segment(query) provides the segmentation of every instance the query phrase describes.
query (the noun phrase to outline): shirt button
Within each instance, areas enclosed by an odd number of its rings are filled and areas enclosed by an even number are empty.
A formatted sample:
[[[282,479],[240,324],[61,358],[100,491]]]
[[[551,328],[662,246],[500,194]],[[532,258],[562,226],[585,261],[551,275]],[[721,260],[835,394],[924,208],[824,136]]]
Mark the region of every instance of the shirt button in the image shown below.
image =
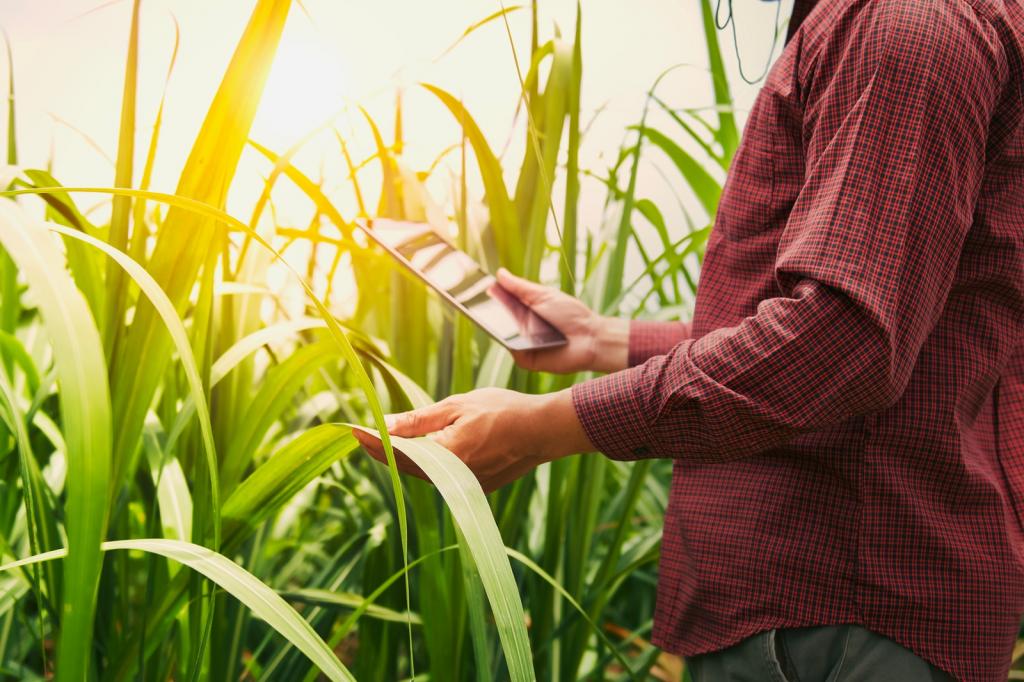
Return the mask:
[[[633,449],[632,454],[641,457],[646,456],[649,452],[648,446],[640,446]]]

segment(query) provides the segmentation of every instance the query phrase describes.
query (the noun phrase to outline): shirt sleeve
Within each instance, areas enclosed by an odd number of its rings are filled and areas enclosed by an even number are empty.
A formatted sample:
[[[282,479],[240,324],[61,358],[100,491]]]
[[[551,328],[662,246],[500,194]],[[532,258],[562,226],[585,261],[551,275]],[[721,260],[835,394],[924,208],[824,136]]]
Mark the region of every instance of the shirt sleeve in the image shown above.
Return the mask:
[[[882,0],[866,4],[841,44],[824,43],[820,49],[838,54],[835,69],[809,74],[801,94],[806,165],[804,184],[782,233],[774,269],[782,295],[762,301],[755,314],[739,324],[684,342],[636,367],[574,386],[573,400],[578,415],[595,448],[615,459],[667,457],[709,462],[746,457],[784,444],[795,436],[890,406],[902,396],[922,345],[938,319],[951,286],[984,173],[989,124],[1007,76],[1007,64],[993,28],[978,17],[968,3],[945,0],[924,3]]]
[[[689,323],[669,321],[633,320],[630,323],[628,350],[628,366],[633,367],[641,364],[652,357],[665,354],[682,341],[691,337],[691,327]]]

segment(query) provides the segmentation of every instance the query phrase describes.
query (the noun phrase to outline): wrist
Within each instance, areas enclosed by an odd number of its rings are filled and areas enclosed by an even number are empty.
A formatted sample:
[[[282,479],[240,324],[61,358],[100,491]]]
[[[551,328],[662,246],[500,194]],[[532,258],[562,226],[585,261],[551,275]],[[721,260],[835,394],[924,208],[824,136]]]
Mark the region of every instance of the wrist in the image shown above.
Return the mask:
[[[596,319],[593,324],[594,354],[594,360],[592,368],[594,371],[609,372],[619,371],[628,367],[629,340],[630,334],[630,320],[621,318],[595,315]]]
[[[577,415],[572,397],[572,388],[552,393],[534,396],[533,416],[537,424],[543,424],[542,428],[537,429],[540,441],[535,448],[540,464],[575,454],[584,453],[593,451],[593,447]]]

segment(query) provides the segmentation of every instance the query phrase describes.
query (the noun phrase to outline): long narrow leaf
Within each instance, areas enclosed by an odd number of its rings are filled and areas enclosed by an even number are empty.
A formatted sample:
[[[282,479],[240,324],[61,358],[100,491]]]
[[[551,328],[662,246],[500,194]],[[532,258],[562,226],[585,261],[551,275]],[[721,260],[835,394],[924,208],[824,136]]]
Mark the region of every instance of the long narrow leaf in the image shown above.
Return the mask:
[[[467,542],[468,549],[476,564],[497,625],[511,679],[515,682],[535,679],[529,640],[525,624],[525,616],[515,580],[498,529],[479,483],[468,467],[456,456],[428,438],[409,439],[391,436],[393,444],[413,461],[430,478],[444,499]],[[359,426],[352,426],[375,437],[380,438],[379,432]]]
[[[64,567],[65,592],[57,664],[58,674],[64,679],[85,679],[89,667],[97,589],[102,561],[99,547],[106,530],[112,457],[111,407],[105,363],[98,331],[85,302],[63,267],[63,257],[49,231],[31,221],[13,202],[0,202],[0,242],[19,266],[36,298],[54,354],[58,379],[63,431],[67,445],[68,469],[66,515],[69,555]]]
[[[246,29],[239,41],[180,176],[176,194],[213,206],[223,206],[248,136],[291,4],[290,0],[257,0]],[[132,454],[136,451],[146,415],[170,359],[171,341],[162,331],[159,315],[147,300],[142,300],[137,306],[129,328],[111,353],[114,409],[121,421],[115,437],[115,484],[119,486],[127,476]],[[188,304],[198,273],[212,253],[221,249],[224,236],[214,223],[191,212],[171,208],[159,232],[147,269],[164,290],[177,311],[182,312]]]
[[[285,596],[293,600],[325,606],[348,609],[354,609],[361,605],[364,600],[362,596],[356,594],[341,592],[333,592],[326,590],[311,588],[286,592]],[[364,614],[369,617],[385,621],[404,624],[409,623],[420,625],[423,621],[417,614],[403,613],[377,605],[370,605]]]
[[[167,539],[139,539],[103,542],[102,551],[123,550],[141,551],[163,556],[185,565],[202,574],[244,604],[307,656],[329,679],[355,682],[353,676],[307,622],[273,590],[243,568],[222,555],[207,548],[187,542]],[[59,549],[1,565],[0,572],[27,565],[67,557],[67,549]]]
[[[126,61],[114,186],[131,187],[133,178],[135,139],[136,97],[138,76],[139,20],[140,0],[133,1]],[[107,318],[104,322],[105,339],[108,352],[112,349],[114,337],[118,334],[123,320],[125,305],[125,283],[123,271],[118,267],[107,268],[106,287],[107,296],[106,305]],[[127,197],[115,197],[113,201],[109,238],[110,245],[121,251],[128,252],[129,223],[131,208],[131,199]]]
[[[64,236],[79,240],[103,252],[123,268],[138,285],[160,316],[170,335],[181,360],[189,386],[189,394],[198,412],[202,439],[212,490],[211,499],[213,523],[213,544],[218,547],[220,539],[220,507],[218,475],[218,464],[210,420],[210,415],[196,361],[183,324],[174,309],[173,305],[158,284],[146,270],[129,256],[106,243],[83,233],[50,223],[44,226]]]
[[[0,247],[0,331],[13,332],[16,326],[20,312],[20,303],[17,293],[17,269],[9,254]],[[6,163],[9,168],[15,167],[18,161],[16,132],[15,86],[13,56],[9,37],[5,32],[1,32],[5,44],[8,72],[7,142]],[[9,181],[2,181],[0,185],[0,189],[6,189]]]
[[[505,16],[515,11],[522,9],[522,5],[512,5],[500,9],[467,27],[463,32],[435,61],[440,59],[450,53],[469,36],[477,30],[494,20]]]
[[[632,668],[619,649],[607,637],[582,606],[557,580],[544,570],[534,561],[519,551],[510,548],[506,548],[507,555],[521,563],[534,573],[540,577],[561,595],[583,618],[598,637],[611,650],[613,654],[625,668],[632,679],[636,679],[632,673]]]
[[[300,347],[286,359],[269,369],[258,391],[248,404],[245,421],[234,435],[224,454],[222,476],[226,490],[232,490],[249,465],[265,435],[282,414],[293,402],[297,393],[309,377],[333,360],[337,360],[337,348],[332,338]]]
[[[388,461],[389,472],[397,509],[404,563],[408,564],[408,530],[405,504],[393,450],[389,436],[384,429],[384,413],[378,396],[370,379],[346,333],[322,300],[316,296],[310,285],[263,237],[246,225],[222,211],[202,202],[181,197],[154,192],[116,188],[58,188],[63,191],[79,191],[131,196],[142,196],[164,202],[213,217],[251,236],[255,242],[272,254],[293,274],[312,301],[340,350],[355,378],[356,384],[366,397],[376,426],[383,432],[382,441]],[[10,196],[22,194],[43,194],[47,189],[33,188],[34,189],[0,192],[0,196]]]
[[[521,272],[524,252],[524,246],[514,208],[504,181],[500,163],[488,144],[482,132],[462,103],[452,95],[439,87],[422,83],[423,87],[440,99],[458,121],[462,128],[475,153],[484,183],[494,235],[499,251],[501,264],[515,272]]]
[[[225,503],[224,512],[225,518],[236,523],[254,527],[280,508],[280,506],[330,467],[334,462],[348,454],[358,446],[349,429],[334,424],[323,424],[307,431],[284,446],[239,485]]]
[[[8,165],[16,165],[18,161],[16,126],[15,91],[14,66],[10,40],[5,31],[1,33],[5,43],[8,71],[8,98],[7,145],[7,151],[6,156]]]
[[[688,153],[677,143],[659,130],[646,126],[643,130],[644,136],[668,155],[691,188],[704,209],[710,218],[714,217],[721,191],[721,186],[693,156]]]

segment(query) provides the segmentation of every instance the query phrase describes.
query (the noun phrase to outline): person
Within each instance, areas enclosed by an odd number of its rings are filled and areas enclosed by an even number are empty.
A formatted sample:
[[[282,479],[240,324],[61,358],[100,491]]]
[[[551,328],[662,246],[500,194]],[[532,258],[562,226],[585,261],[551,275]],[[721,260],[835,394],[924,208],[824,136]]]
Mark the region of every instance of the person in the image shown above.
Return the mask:
[[[551,372],[598,370],[609,374],[545,396],[485,388],[391,418],[389,432],[402,436],[430,434],[467,463],[489,491],[550,460],[596,450],[618,460],[674,459],[659,571],[653,642],[685,657],[696,680],[858,681],[963,679],[972,682],[1006,680],[1024,606],[1024,134],[1021,123],[1024,80],[1024,4],[1019,0],[819,0],[795,29],[755,101],[723,192],[704,261],[692,323],[624,321],[596,315],[570,296],[502,272],[499,281],[563,331],[570,342],[562,349],[516,355],[521,367]],[[362,435],[366,447],[380,457],[379,442]]]

